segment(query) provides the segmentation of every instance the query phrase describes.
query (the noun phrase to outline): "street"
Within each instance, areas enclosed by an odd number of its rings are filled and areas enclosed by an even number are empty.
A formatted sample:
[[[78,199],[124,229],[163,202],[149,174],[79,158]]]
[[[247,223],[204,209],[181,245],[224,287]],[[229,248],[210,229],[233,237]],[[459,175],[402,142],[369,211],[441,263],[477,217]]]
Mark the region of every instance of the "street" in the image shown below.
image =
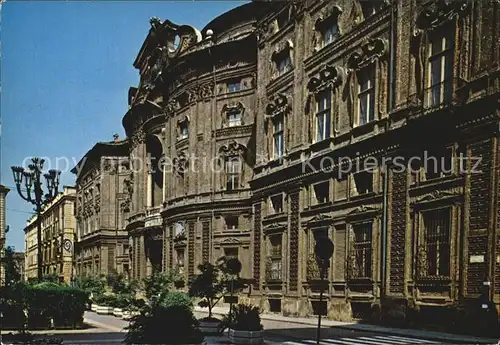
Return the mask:
[[[327,345],[380,345],[431,344],[441,344],[445,342],[408,337],[398,336],[388,334],[349,330],[332,327],[323,327],[321,335],[322,340],[320,344]],[[64,344],[120,344],[123,340],[126,334],[123,328],[127,326],[127,322],[112,316],[98,315],[91,312],[85,312],[85,318],[86,322],[96,327],[96,331],[91,331],[87,333],[58,335],[64,338]],[[310,325],[306,325],[290,322],[263,320],[265,344],[304,345],[315,344],[316,328]],[[205,338],[206,345],[217,344],[230,344],[226,334],[221,336],[210,336]],[[200,318],[206,316],[204,313],[195,312],[195,317]],[[455,341],[447,343],[458,343]]]

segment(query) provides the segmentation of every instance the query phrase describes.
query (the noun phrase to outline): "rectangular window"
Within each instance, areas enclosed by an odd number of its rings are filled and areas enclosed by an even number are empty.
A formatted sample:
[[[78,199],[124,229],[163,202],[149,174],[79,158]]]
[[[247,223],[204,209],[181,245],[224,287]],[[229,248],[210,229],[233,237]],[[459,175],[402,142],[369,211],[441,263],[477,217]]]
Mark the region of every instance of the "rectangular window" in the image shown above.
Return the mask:
[[[450,148],[438,149],[431,149],[424,152],[424,164],[425,176],[426,180],[428,180],[443,177],[449,175],[453,173],[453,150],[450,146]]]
[[[179,248],[181,249],[176,249],[177,259],[177,267],[179,271],[181,274],[184,272],[184,268],[185,254],[184,248]]]
[[[238,256],[239,252],[237,247],[232,247],[228,248],[224,248],[224,256],[229,259],[229,258],[233,258],[238,259],[239,255]]]
[[[291,58],[289,53],[288,52],[284,54],[281,57],[276,60],[276,64],[278,76],[282,75],[289,71],[291,68]]]
[[[375,81],[375,69],[373,65],[360,72],[358,79],[359,84],[358,101],[358,118],[357,125],[363,125],[375,120],[375,89],[374,85]]]
[[[229,216],[225,217],[226,228],[230,230],[233,229],[238,229],[239,222],[237,216]]]
[[[335,22],[325,27],[322,32],[323,42],[325,46],[333,42],[338,38],[339,34],[338,26],[336,22]]]
[[[373,173],[370,171],[363,171],[354,174],[354,181],[356,189],[357,194],[359,195],[373,192]]]
[[[427,99],[426,106],[436,106],[442,104],[449,103],[451,100],[452,92],[452,63],[453,53],[451,35],[439,35],[430,41],[428,47],[429,51],[428,64],[428,91],[426,95]]]
[[[319,183],[315,185],[314,186],[313,190],[314,190],[315,203],[317,204],[321,204],[326,203],[330,201],[329,197],[330,195],[330,185],[329,181],[324,181],[326,182]]]
[[[421,275],[426,276],[449,276],[450,272],[450,208],[435,210],[423,212],[424,230],[424,246],[419,249],[421,249],[420,253],[419,262],[424,264],[421,267]]]
[[[228,92],[236,92],[241,90],[241,84],[242,83],[238,82],[227,83],[227,88]]]
[[[277,159],[283,156],[284,152],[284,125],[283,116],[278,116],[274,121],[273,125],[274,129],[273,133],[274,149],[274,158]]]
[[[269,258],[271,267],[270,268],[268,279],[275,280],[282,280],[282,234],[269,237],[270,243],[270,249]]]
[[[355,272],[354,276],[357,278],[371,278],[372,268],[372,223],[365,223],[353,225],[354,237],[354,254],[355,258],[354,266]]]
[[[226,173],[227,175],[226,190],[234,190],[239,189],[239,185],[241,166],[240,158],[238,157],[228,157],[226,160]]]
[[[326,90],[319,95],[317,99],[316,127],[316,141],[318,142],[326,139],[330,137],[331,130],[330,126],[331,122],[331,90]]]
[[[188,123],[189,122],[185,121],[180,124],[179,123],[180,131],[180,139],[183,139],[188,137],[189,133],[188,127]]]
[[[270,198],[271,202],[271,211],[275,214],[284,212],[283,211],[283,195],[281,194],[277,194],[279,195],[275,195]]]
[[[240,126],[241,124],[241,111],[239,110],[232,110],[227,113],[228,126],[231,127],[236,126]]]

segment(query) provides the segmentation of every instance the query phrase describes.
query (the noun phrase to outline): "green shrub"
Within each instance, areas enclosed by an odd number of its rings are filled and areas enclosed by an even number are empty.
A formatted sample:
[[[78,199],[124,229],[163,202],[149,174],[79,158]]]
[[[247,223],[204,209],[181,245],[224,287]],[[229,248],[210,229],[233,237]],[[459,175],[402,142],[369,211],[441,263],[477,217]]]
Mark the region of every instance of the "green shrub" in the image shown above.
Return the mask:
[[[128,332],[125,339],[125,343],[130,344],[198,344],[203,341],[203,337],[198,327],[198,323],[190,309],[186,308],[183,301],[178,300],[181,304],[177,305],[173,304],[177,297],[173,297],[167,307],[161,304],[156,304],[152,306],[146,305],[141,311],[139,315],[132,317],[130,324],[127,328]]]
[[[52,319],[55,327],[75,327],[83,322],[83,316],[88,298],[88,293],[80,289],[51,283],[43,283],[26,287],[25,294],[28,317],[28,324],[29,328],[48,328],[50,325]]]
[[[192,300],[189,296],[189,295],[183,292],[170,292],[164,296],[160,303],[161,303],[162,306],[167,308],[171,306],[181,306],[187,309],[188,310],[192,310],[193,308],[193,304]]]
[[[230,323],[230,328],[235,330],[254,331],[259,331],[263,329],[263,326],[261,325],[260,312],[259,307],[250,305],[242,304],[238,304],[235,306],[233,306]]]
[[[78,276],[72,279],[72,286],[86,291],[95,295],[103,294],[105,291],[105,280],[99,277],[93,276]]]

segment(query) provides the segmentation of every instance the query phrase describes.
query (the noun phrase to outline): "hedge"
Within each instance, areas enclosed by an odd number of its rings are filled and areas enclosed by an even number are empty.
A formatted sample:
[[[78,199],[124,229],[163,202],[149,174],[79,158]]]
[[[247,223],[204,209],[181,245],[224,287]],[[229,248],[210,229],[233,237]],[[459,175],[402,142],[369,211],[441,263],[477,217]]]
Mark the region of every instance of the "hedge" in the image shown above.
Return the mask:
[[[83,323],[83,316],[88,298],[88,293],[83,290],[53,283],[46,282],[34,285],[29,285],[19,284],[3,291],[1,301],[2,307],[6,306],[7,315],[4,314],[4,324],[18,328],[23,328],[26,322],[29,329],[43,329],[50,328],[52,325],[57,328],[75,328]],[[10,321],[8,315],[12,315],[13,319]],[[26,312],[27,320],[25,320],[24,311]]]

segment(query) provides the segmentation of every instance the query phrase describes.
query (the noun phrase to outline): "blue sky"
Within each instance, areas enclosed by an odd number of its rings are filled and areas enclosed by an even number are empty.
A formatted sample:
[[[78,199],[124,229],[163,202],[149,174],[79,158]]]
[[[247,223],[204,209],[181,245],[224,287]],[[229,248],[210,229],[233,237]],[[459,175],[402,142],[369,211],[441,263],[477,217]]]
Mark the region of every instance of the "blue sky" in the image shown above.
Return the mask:
[[[127,99],[128,87],[138,85],[138,73],[132,64],[149,30],[149,18],[155,16],[163,19],[167,18],[177,24],[190,24],[201,30],[208,22],[218,15],[244,3],[243,1],[179,1],[175,2],[143,1],[75,2],[53,1],[6,1],[1,7],[1,104],[2,134],[1,183],[12,189],[14,185],[10,166],[21,164],[26,157],[37,156],[49,157],[53,163],[56,157],[67,157],[70,163],[73,159],[78,161],[95,142],[112,140],[113,133],[124,136],[121,120],[127,109]],[[24,251],[24,236],[23,229],[33,208],[21,199],[14,189],[7,196],[7,222],[10,226],[7,243],[16,247],[17,251]],[[62,176],[62,184],[74,184],[74,175],[67,171]]]

